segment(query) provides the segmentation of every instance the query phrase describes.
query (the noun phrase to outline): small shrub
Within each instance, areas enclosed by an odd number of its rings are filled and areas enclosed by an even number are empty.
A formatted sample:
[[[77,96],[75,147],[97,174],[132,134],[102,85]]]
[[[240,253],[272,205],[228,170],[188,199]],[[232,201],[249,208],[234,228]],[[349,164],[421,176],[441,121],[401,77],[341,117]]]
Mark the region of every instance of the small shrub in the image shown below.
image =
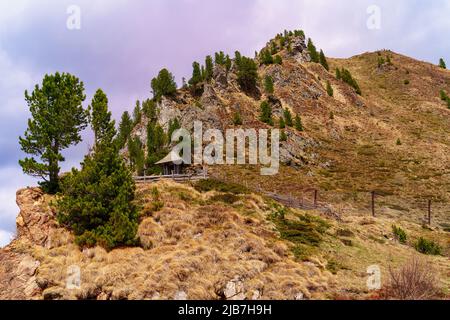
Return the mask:
[[[390,268],[388,284],[383,288],[381,297],[388,300],[430,300],[438,298],[440,294],[440,291],[437,284],[438,282],[433,270],[429,265],[415,257],[411,260],[399,270],[395,271]]]
[[[236,112],[233,116],[233,124],[236,126],[241,125],[243,124],[241,116],[239,112]]]
[[[400,146],[401,144],[402,146],[402,143],[399,137],[396,142],[396,145]]]
[[[440,255],[442,251],[442,249],[438,244],[431,240],[428,240],[422,237],[417,240],[417,241],[415,245],[415,249],[419,252],[423,254],[432,255]]]
[[[405,85],[409,85],[410,83],[410,81],[406,79],[405,78],[404,83]]]
[[[405,244],[407,240],[407,235],[405,231],[401,228],[394,225],[393,224],[392,229],[393,233],[395,237],[400,243]]]

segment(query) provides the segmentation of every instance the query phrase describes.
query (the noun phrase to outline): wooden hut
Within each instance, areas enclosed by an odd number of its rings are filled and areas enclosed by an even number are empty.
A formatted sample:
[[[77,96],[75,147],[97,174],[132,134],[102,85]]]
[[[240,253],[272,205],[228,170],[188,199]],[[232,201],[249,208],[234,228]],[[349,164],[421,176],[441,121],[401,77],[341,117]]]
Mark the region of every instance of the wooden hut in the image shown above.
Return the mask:
[[[158,165],[162,166],[163,171],[163,175],[177,175],[184,174],[184,173],[186,166],[182,158],[176,153],[172,151],[166,156],[166,157],[156,163]]]

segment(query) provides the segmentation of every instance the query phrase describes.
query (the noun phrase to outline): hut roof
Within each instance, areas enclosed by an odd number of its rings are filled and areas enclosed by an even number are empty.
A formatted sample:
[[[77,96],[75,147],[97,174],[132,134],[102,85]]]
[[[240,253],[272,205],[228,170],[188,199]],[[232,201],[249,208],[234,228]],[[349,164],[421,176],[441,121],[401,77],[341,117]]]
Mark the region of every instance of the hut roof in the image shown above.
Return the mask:
[[[180,155],[174,152],[172,150],[166,157],[156,163],[157,164],[163,164],[172,163],[179,164],[183,164],[184,162],[183,158],[179,156]]]

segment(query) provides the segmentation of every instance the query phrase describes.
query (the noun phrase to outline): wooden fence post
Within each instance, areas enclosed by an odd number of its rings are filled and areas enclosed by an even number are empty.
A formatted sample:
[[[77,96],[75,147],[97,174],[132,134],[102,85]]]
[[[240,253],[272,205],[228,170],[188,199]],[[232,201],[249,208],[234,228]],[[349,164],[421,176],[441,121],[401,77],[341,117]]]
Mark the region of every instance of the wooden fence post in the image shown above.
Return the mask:
[[[317,208],[318,191],[316,188],[314,191],[314,207]]]
[[[431,207],[432,201],[430,198],[428,201],[428,223],[431,227]]]
[[[371,194],[371,204],[372,216],[375,217],[375,191],[372,191]]]

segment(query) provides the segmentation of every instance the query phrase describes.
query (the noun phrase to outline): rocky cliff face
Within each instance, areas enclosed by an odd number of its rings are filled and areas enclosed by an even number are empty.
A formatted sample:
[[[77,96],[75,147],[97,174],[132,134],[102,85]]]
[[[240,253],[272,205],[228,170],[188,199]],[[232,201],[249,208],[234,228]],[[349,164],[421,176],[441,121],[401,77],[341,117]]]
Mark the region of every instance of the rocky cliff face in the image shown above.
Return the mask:
[[[39,188],[28,188],[17,191],[17,201],[20,211],[16,221],[17,227],[17,235],[15,240],[7,247],[0,251],[0,299],[32,299],[39,298],[41,291],[36,278],[37,270],[41,263],[33,255],[32,250],[33,246],[48,247],[51,245],[51,236],[56,227],[56,223],[54,218],[54,214],[48,205],[48,200]]]

